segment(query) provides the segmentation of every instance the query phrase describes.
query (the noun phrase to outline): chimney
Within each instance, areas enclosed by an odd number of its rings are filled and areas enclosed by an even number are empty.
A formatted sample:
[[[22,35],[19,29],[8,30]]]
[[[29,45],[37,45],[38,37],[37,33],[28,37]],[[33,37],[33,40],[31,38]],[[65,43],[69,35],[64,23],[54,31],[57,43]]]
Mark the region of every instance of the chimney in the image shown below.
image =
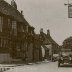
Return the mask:
[[[17,5],[15,1],[13,0],[11,2],[11,6],[15,8],[16,9],[17,9]]]
[[[23,16],[23,11],[21,9],[21,13]]]
[[[21,15],[24,16],[23,14],[23,10],[21,10]]]
[[[50,30],[48,28],[47,33],[47,35],[50,35]]]
[[[40,34],[43,33],[43,28],[40,29]]]

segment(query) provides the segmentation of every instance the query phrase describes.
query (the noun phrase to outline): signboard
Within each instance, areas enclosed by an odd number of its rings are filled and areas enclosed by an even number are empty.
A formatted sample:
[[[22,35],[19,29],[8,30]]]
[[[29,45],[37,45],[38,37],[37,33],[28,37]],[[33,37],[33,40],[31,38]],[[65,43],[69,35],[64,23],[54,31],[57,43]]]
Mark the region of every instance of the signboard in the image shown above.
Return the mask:
[[[68,8],[68,18],[72,18],[72,5],[69,5]]]

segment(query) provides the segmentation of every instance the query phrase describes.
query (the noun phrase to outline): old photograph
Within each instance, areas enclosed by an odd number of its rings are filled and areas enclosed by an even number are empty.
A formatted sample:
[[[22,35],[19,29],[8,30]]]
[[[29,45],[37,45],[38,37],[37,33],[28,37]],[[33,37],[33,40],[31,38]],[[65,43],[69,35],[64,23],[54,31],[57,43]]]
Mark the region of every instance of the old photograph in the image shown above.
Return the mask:
[[[0,0],[0,72],[72,72],[72,0]]]

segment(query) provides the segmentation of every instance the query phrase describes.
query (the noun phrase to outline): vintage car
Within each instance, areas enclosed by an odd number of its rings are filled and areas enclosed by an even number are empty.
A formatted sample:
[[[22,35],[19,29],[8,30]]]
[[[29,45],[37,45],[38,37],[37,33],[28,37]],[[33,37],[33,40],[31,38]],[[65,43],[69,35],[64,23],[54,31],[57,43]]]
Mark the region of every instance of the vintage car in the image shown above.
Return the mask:
[[[62,49],[59,54],[58,63],[58,67],[60,67],[61,65],[65,65],[63,66],[68,65],[72,65],[72,50],[70,49]]]
[[[52,61],[54,62],[58,61],[58,56],[59,58],[58,54],[53,54]]]

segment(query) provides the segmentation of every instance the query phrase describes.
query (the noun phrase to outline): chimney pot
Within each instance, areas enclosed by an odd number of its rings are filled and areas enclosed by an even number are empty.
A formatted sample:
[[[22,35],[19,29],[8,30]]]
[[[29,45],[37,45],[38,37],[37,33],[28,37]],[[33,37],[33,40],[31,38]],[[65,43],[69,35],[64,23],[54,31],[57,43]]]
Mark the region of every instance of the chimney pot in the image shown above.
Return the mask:
[[[23,14],[23,11],[21,11],[21,14]]]
[[[50,35],[50,30],[48,28],[47,33],[47,35]]]
[[[23,14],[23,10],[21,10],[21,15],[24,16]]]

